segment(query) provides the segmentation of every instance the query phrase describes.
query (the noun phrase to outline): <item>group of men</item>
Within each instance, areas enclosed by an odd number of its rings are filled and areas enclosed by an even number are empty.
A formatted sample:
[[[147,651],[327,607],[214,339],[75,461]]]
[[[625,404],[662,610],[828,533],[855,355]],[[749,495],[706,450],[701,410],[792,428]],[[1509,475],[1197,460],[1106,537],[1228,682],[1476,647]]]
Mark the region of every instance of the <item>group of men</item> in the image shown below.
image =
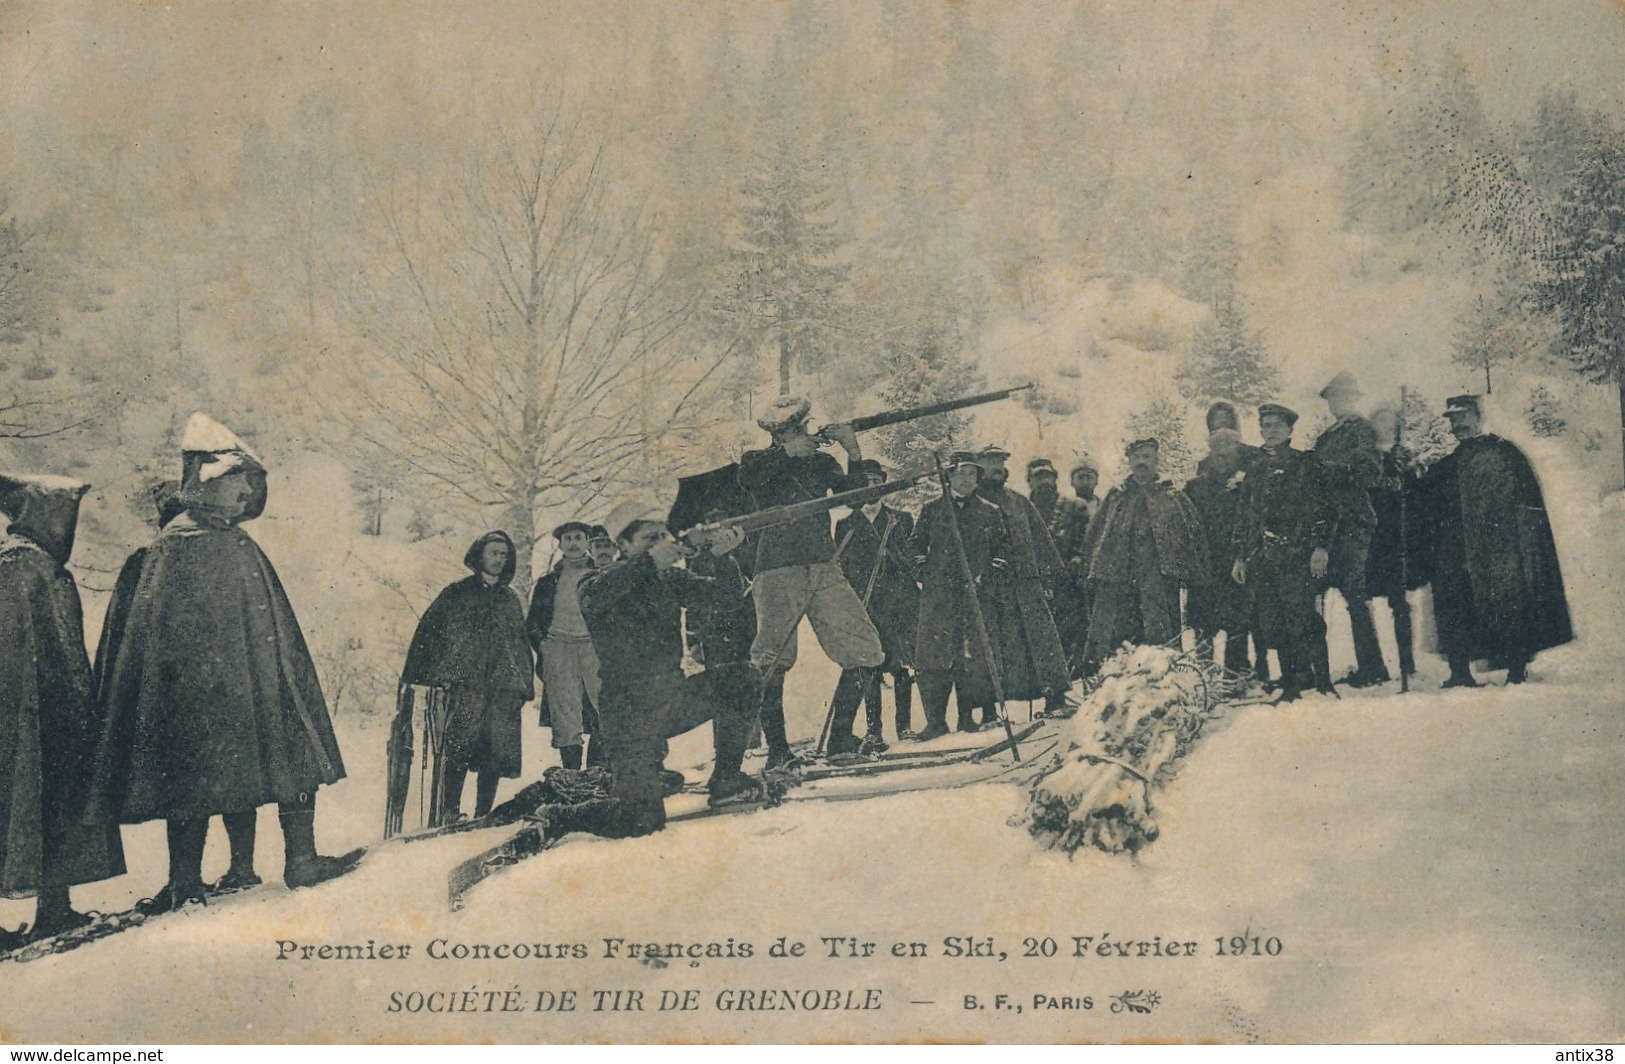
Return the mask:
[[[181,477],[153,491],[157,537],[130,556],[116,580],[93,666],[87,654],[78,587],[68,570],[85,483],[54,476],[0,476],[0,509],[11,522],[0,548],[0,779],[0,894],[37,898],[35,919],[25,932],[0,930],[0,949],[73,930],[91,919],[70,906],[69,888],[125,873],[120,825],[165,820],[170,874],[164,888],[138,906],[145,913],[163,912],[261,882],[254,865],[259,808],[275,804],[284,840],[284,884],[293,889],[347,874],[360,861],[361,850],[330,858],[316,852],[315,792],[346,774],[312,658],[272,564],[239,526],[264,511],[266,468],[241,439],[201,413],[189,420],[183,437]],[[220,880],[204,884],[202,866],[209,820],[219,815],[228,837],[231,864]]]
[[[1225,667],[1279,688],[1283,702],[1310,690],[1335,694],[1336,683],[1366,688],[1390,681],[1369,601],[1381,596],[1391,608],[1400,674],[1408,680],[1416,671],[1409,592],[1431,583],[1440,647],[1450,667],[1444,687],[1477,686],[1470,665],[1479,659],[1506,670],[1508,683],[1523,683],[1535,654],[1573,639],[1552,532],[1538,480],[1516,445],[1483,431],[1483,412],[1477,396],[1455,396],[1443,411],[1459,446],[1425,471],[1404,446],[1398,409],[1379,405],[1368,418],[1358,411],[1362,392],[1354,375],[1343,371],[1320,392],[1334,421],[1306,451],[1291,446],[1298,413],[1277,402],[1258,407],[1260,446],[1242,444],[1235,407],[1220,401],[1208,409],[1209,450],[1182,491],[1157,478],[1157,440],[1137,440],[1127,448],[1132,475],[1102,501],[1068,566],[1082,580],[1073,593],[1090,603],[1082,659],[1085,672],[1123,643],[1172,643],[1188,625],[1202,642],[1215,644],[1223,634]],[[1334,683],[1321,600],[1326,589],[1337,589],[1349,614],[1355,665]],[[1278,678],[1269,676],[1268,652],[1273,649],[1280,665]],[[1184,618],[1180,614],[1179,588],[1186,589]]]
[[[663,516],[633,505],[604,526],[572,521],[555,528],[560,560],[534,586],[527,611],[513,587],[516,544],[502,531],[479,537],[463,559],[471,575],[446,587],[421,618],[400,680],[443,692],[441,821],[457,816],[468,773],[476,775],[476,816],[491,810],[499,780],[520,774],[521,708],[537,694],[562,766],[608,768],[612,813],[592,826],[610,835],[646,834],[665,825],[664,799],[684,782],[664,766],[668,739],[711,722],[715,757],[707,790],[718,805],[760,793],[740,766],[755,736],[765,739],[769,771],[794,772],[800,760],[787,734],[783,691],[804,619],[841,672],[818,748],[827,757],[884,752],[883,679],[892,681],[895,736],[926,742],[947,734],[950,697],[960,731],[989,726],[1007,701],[1043,702],[1043,712],[1063,712],[1068,687],[1125,644],[1176,644],[1187,625],[1235,671],[1278,686],[1283,701],[1334,689],[1319,596],[1335,587],[1349,610],[1356,666],[1340,681],[1359,688],[1390,680],[1368,603],[1381,596],[1391,607],[1402,675],[1416,672],[1408,592],[1430,582],[1447,687],[1476,686],[1471,664],[1482,660],[1522,684],[1535,654],[1573,638],[1562,580],[1541,488],[1525,456],[1510,442],[1484,432],[1477,397],[1455,396],[1444,411],[1459,446],[1424,472],[1400,442],[1399,413],[1388,406],[1360,415],[1358,382],[1342,372],[1321,392],[1335,421],[1307,451],[1291,446],[1298,413],[1277,402],[1258,407],[1259,445],[1242,444],[1235,407],[1220,401],[1208,409],[1209,450],[1182,489],[1158,477],[1160,441],[1140,438],[1127,445],[1128,478],[1098,499],[1099,466],[1085,457],[1068,472],[1075,497],[1063,499],[1052,460],[1027,463],[1030,498],[1009,487],[1005,448],[958,449],[947,458],[940,493],[914,516],[884,501],[887,473],[842,425],[811,433],[806,399],[782,398],[758,421],[771,445],[743,455],[736,480],[757,511],[873,488],[832,530],[828,511],[805,513],[746,535],[719,519],[677,541]],[[284,837],[286,885],[304,887],[348,873],[362,853],[327,858],[315,849],[315,792],[346,774],[309,649],[271,563],[239,526],[265,508],[265,465],[226,427],[199,413],[186,425],[180,478],[153,493],[158,535],[124,564],[109,605],[94,665],[86,654],[78,589],[67,569],[85,485],[59,477],[0,476],[0,510],[11,521],[0,550],[0,893],[38,898],[33,937],[82,926],[68,888],[124,873],[119,825],[166,820],[169,880],[142,908],[156,913],[260,882],[254,863],[258,809],[275,803]],[[231,863],[214,885],[201,880],[208,821],[218,814],[225,825]],[[925,725],[914,731],[912,690],[918,687]],[[832,441],[847,453],[845,466],[821,448]],[[0,948],[23,934],[0,931]]]

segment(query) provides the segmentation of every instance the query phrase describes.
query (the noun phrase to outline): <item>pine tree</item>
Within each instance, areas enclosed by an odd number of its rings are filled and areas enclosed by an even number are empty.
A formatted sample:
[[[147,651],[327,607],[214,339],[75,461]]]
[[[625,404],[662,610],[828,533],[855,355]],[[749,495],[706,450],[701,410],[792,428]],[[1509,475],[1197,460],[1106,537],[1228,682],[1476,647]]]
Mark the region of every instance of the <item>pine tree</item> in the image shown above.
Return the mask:
[[[899,334],[892,342],[883,344],[880,359],[888,383],[879,393],[886,409],[930,404],[970,394],[979,388],[983,380],[974,363],[966,356],[962,340],[950,320],[931,320]],[[954,411],[877,430],[880,454],[901,469],[928,466],[933,457],[969,442],[970,418]]]
[[[1556,397],[1545,384],[1541,384],[1535,388],[1531,394],[1525,413],[1527,423],[1536,437],[1554,437],[1561,436],[1567,428],[1567,421],[1561,415],[1561,408]]]
[[[1425,468],[1451,452],[1457,443],[1449,429],[1449,421],[1438,413],[1438,409],[1424,394],[1407,389],[1401,412],[1400,444],[1409,452],[1420,467]]]
[[[1485,394],[1493,394],[1492,369],[1527,356],[1538,354],[1544,339],[1526,291],[1513,277],[1503,277],[1489,293],[1476,296],[1469,307],[1457,320],[1458,329],[1453,343],[1452,360],[1483,374]]]
[[[1536,286],[1537,301],[1557,314],[1565,358],[1595,383],[1614,385],[1620,400],[1622,436],[1625,436],[1625,131],[1613,126],[1599,129],[1597,138],[1589,145],[1555,212],[1555,238],[1549,273]]]
[[[1252,407],[1276,397],[1280,387],[1279,375],[1258,335],[1249,332],[1243,312],[1232,303],[1223,303],[1217,308],[1213,320],[1199,329],[1188,357],[1178,371],[1177,379],[1181,392],[1190,399],[1220,399]]]
[[[805,152],[785,121],[769,137],[754,173],[740,186],[741,204],[736,216],[736,240],[730,255],[730,276],[724,295],[715,308],[726,329],[745,335],[752,354],[769,345],[775,353],[780,394],[788,394],[793,373],[816,370],[835,357],[841,332],[850,323],[851,309],[846,294],[849,271],[838,259],[845,241],[829,216],[831,205],[828,185],[819,177],[820,161]]]

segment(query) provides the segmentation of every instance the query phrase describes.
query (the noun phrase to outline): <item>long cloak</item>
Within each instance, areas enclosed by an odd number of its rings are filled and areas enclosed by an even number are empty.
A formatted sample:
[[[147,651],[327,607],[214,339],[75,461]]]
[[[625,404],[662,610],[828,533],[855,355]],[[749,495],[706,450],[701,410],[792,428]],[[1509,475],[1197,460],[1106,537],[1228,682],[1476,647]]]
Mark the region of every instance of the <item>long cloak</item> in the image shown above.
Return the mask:
[[[273,802],[299,803],[320,786],[344,778],[344,766],[309,648],[274,568],[252,539],[237,527],[188,512],[165,527],[145,553],[124,620],[103,643],[99,664],[104,727],[98,748],[88,817],[101,822],[136,823],[158,818],[183,819],[247,810]]]
[[[985,485],[979,491],[1003,512],[1009,544],[1009,568],[992,576],[993,592],[989,623],[1001,648],[1005,696],[1009,700],[1028,701],[1065,691],[1070,686],[1070,673],[1049,602],[1064,573],[1064,565],[1041,515],[1026,497],[1008,488]]]
[[[43,548],[15,532],[0,542],[0,735],[0,895],[20,898],[47,886],[66,886],[108,879],[126,871],[118,825],[83,825],[85,795],[101,727],[84,642],[80,596],[72,576]]]
[[[1431,574],[1441,650],[1499,661],[1505,654],[1532,654],[1571,642],[1573,633],[1558,557],[1539,481],[1523,452],[1507,440],[1488,434],[1469,438],[1429,470],[1422,487],[1433,533]]]
[[[467,558],[476,564],[486,542],[505,541],[510,545],[508,566],[495,584],[487,584],[478,573],[451,584],[440,593],[419,622],[402,671],[401,683],[448,688],[449,694],[445,755],[472,769],[508,778],[518,777],[521,766],[520,708],[534,695],[533,665],[522,606],[509,584],[516,564],[509,537],[497,532],[483,537],[471,547]]]

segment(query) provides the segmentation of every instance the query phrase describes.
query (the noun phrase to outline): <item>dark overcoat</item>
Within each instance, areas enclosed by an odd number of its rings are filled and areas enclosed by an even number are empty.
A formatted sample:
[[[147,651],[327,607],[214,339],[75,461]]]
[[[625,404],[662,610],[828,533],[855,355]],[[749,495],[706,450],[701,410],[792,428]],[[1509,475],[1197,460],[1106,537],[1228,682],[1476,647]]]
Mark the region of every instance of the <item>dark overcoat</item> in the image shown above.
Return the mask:
[[[1431,530],[1426,507],[1420,493],[1421,473],[1408,452],[1396,447],[1383,455],[1383,479],[1369,494],[1377,521],[1371,540],[1367,570],[1367,587],[1372,595],[1390,597],[1400,594],[1402,590],[1414,590],[1428,583],[1431,548]]]
[[[1468,439],[1430,469],[1421,486],[1434,536],[1430,552],[1436,621],[1442,650],[1495,661],[1506,653],[1530,655],[1572,641],[1573,633],[1559,562],[1540,484],[1525,455],[1512,443],[1489,433]]]
[[[1233,634],[1246,632],[1250,617],[1250,602],[1245,588],[1233,581],[1231,571],[1234,560],[1232,545],[1240,509],[1241,491],[1235,475],[1247,469],[1258,449],[1245,446],[1234,467],[1221,464],[1208,455],[1199,463],[1197,473],[1182,489],[1193,505],[1202,526],[1207,547],[1207,566],[1203,579],[1189,585],[1187,600],[1188,621],[1197,631],[1206,635],[1222,631]]]
[[[922,578],[914,663],[917,669],[951,672],[957,669],[986,675],[986,661],[975,626],[970,596],[976,592],[986,622],[990,624],[991,585],[995,559],[1007,564],[1009,548],[1005,521],[998,508],[977,494],[953,501],[959,532],[973,582],[967,586],[953,540],[948,501],[940,497],[925,506],[915,527],[911,557],[916,560]],[[1001,654],[997,639],[993,639],[995,659]]]
[[[1314,606],[1317,583],[1310,573],[1311,557],[1315,549],[1328,549],[1336,516],[1336,506],[1322,482],[1320,465],[1314,454],[1285,446],[1275,450],[1261,449],[1248,469],[1240,488],[1239,512],[1232,544],[1232,559],[1246,562],[1246,586],[1252,596],[1256,629],[1269,646],[1300,642]]]
[[[250,809],[272,802],[299,803],[318,787],[344,778],[345,770],[310,651],[275,570],[253,540],[236,525],[189,512],[165,527],[146,552],[123,623],[102,650],[100,699],[105,717],[96,758],[89,817],[128,824],[159,818],[185,819]]]
[[[534,695],[532,655],[525,631],[525,617],[518,598],[510,586],[516,561],[510,538],[498,531],[479,538],[464,560],[474,568],[487,542],[507,542],[510,548],[508,564],[495,584],[487,584],[479,572],[445,587],[419,621],[401,675],[401,683],[446,688],[449,693],[445,740],[447,754],[473,770],[509,778],[517,777],[521,767],[520,707]]]
[[[847,543],[839,561],[849,584],[861,598],[868,592],[867,611],[879,634],[891,665],[909,666],[914,654],[919,607],[919,587],[912,572],[910,552],[915,523],[910,514],[882,506],[873,521],[859,508],[837,522],[835,533],[837,543]],[[881,554],[882,539],[886,550]]]
[[[117,824],[85,825],[82,821],[101,726],[83,634],[80,596],[73,578],[53,556],[29,538],[14,531],[0,542],[0,896],[22,897],[41,889],[93,882],[123,874],[126,868]]]
[[[978,491],[1001,511],[1007,530],[1009,566],[992,577],[993,591],[990,621],[1001,649],[1005,698],[1013,700],[1032,700],[1066,690],[1070,683],[1070,672],[1049,603],[1065,573],[1061,558],[1041,516],[1028,498],[1006,487],[984,484]]]

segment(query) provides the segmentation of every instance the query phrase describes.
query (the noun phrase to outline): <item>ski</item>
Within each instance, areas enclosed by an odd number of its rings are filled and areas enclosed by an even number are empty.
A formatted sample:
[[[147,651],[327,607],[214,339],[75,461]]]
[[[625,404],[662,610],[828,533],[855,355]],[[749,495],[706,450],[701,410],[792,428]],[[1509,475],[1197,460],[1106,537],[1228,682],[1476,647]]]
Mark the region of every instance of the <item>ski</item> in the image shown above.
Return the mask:
[[[185,914],[201,913],[218,906],[230,899],[263,892],[263,884],[208,894],[205,902],[188,904],[179,909],[158,913],[143,913],[139,907],[107,914],[95,914],[90,923],[56,935],[24,943],[10,951],[0,951],[0,963],[26,963],[46,957],[66,953],[129,930]]]

